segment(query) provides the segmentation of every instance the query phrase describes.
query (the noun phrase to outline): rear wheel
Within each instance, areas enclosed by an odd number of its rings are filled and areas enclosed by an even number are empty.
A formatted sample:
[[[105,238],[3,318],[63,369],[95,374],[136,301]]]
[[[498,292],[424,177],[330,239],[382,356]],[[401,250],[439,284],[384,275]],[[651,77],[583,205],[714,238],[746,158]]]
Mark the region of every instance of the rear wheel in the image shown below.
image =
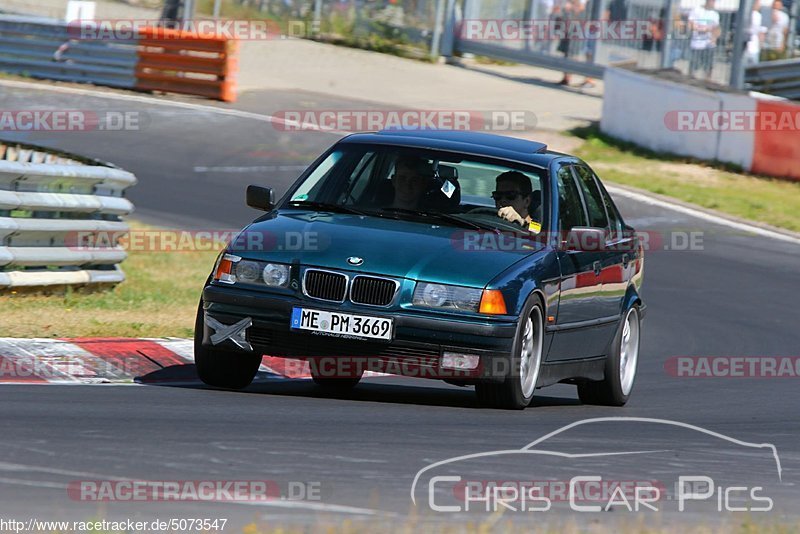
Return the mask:
[[[630,396],[636,376],[641,333],[641,322],[638,305],[634,305],[625,314],[612,343],[611,349],[607,357],[605,367],[605,377],[603,381],[583,382],[578,385],[579,398],[583,403],[612,406],[622,406],[627,402]]]
[[[198,376],[205,384],[221,388],[232,389],[242,389],[251,383],[257,372],[261,362],[261,356],[257,354],[234,350],[227,350],[203,345],[204,313],[201,300],[198,310],[195,323],[194,346],[195,364]]]
[[[476,384],[476,393],[479,400],[484,406],[508,409],[522,409],[528,406],[532,400],[540,372],[543,354],[544,324],[542,306],[538,297],[534,297],[531,304],[527,304],[525,310],[521,316],[510,360],[510,371],[502,382],[480,382]]]

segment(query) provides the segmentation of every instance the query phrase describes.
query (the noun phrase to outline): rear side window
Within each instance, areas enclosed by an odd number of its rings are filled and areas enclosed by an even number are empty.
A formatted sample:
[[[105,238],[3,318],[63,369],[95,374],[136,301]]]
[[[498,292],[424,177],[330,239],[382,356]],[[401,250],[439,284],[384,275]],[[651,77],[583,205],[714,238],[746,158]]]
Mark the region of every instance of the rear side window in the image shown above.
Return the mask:
[[[601,185],[601,191],[609,220],[610,232],[610,237],[613,239],[621,239],[623,235],[623,224],[621,216],[606,190]]]
[[[608,222],[606,217],[605,204],[600,191],[594,179],[592,171],[586,167],[578,164],[574,168],[578,177],[578,182],[582,190],[589,218],[589,226],[603,229],[608,228]]]
[[[557,173],[559,204],[559,226],[562,231],[568,231],[575,227],[587,226],[586,216],[581,202],[580,195],[573,176],[569,166],[562,166]]]

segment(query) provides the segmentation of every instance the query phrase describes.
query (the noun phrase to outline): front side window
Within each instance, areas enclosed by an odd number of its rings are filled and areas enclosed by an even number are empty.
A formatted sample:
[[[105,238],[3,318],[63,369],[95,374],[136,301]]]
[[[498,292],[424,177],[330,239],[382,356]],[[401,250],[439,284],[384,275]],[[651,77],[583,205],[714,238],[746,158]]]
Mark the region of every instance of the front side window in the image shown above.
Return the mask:
[[[316,197],[320,195],[320,189],[326,178],[330,176],[331,172],[334,167],[341,159],[343,155],[343,151],[334,151],[327,156],[307,177],[292,195],[291,200],[306,200],[310,197]]]

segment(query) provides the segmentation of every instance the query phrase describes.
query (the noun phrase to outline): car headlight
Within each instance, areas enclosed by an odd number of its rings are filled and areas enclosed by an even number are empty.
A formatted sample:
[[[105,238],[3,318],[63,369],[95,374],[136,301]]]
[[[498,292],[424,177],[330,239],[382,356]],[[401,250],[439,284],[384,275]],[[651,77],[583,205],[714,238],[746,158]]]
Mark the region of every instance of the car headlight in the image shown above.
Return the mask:
[[[268,263],[264,265],[262,272],[262,279],[265,284],[270,287],[286,287],[288,284],[290,273],[289,266],[284,264]]]
[[[478,311],[483,291],[479,289],[457,286],[423,282],[419,282],[415,289],[412,300],[413,305],[435,308],[454,309],[468,311]]]
[[[275,288],[284,288],[288,286],[290,279],[290,266],[284,264],[246,260],[231,254],[224,254],[219,257],[214,270],[214,280],[220,282],[229,284],[240,283],[259,285]]]
[[[244,260],[237,263],[235,269],[236,281],[247,283],[256,283],[260,275],[260,270],[258,262],[252,261]]]

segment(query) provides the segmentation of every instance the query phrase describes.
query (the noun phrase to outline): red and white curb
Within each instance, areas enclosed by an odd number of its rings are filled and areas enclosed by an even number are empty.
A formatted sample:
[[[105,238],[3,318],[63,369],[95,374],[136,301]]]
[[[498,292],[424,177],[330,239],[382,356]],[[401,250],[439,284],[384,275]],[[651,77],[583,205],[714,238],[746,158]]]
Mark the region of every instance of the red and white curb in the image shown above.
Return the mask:
[[[180,338],[83,338],[61,339],[39,338],[0,338],[0,383],[33,384],[95,384],[172,383],[199,382],[194,370],[193,340]],[[261,367],[255,381],[278,379],[310,379],[309,367],[307,362],[263,355]],[[367,371],[364,376],[386,376],[386,374]]]

